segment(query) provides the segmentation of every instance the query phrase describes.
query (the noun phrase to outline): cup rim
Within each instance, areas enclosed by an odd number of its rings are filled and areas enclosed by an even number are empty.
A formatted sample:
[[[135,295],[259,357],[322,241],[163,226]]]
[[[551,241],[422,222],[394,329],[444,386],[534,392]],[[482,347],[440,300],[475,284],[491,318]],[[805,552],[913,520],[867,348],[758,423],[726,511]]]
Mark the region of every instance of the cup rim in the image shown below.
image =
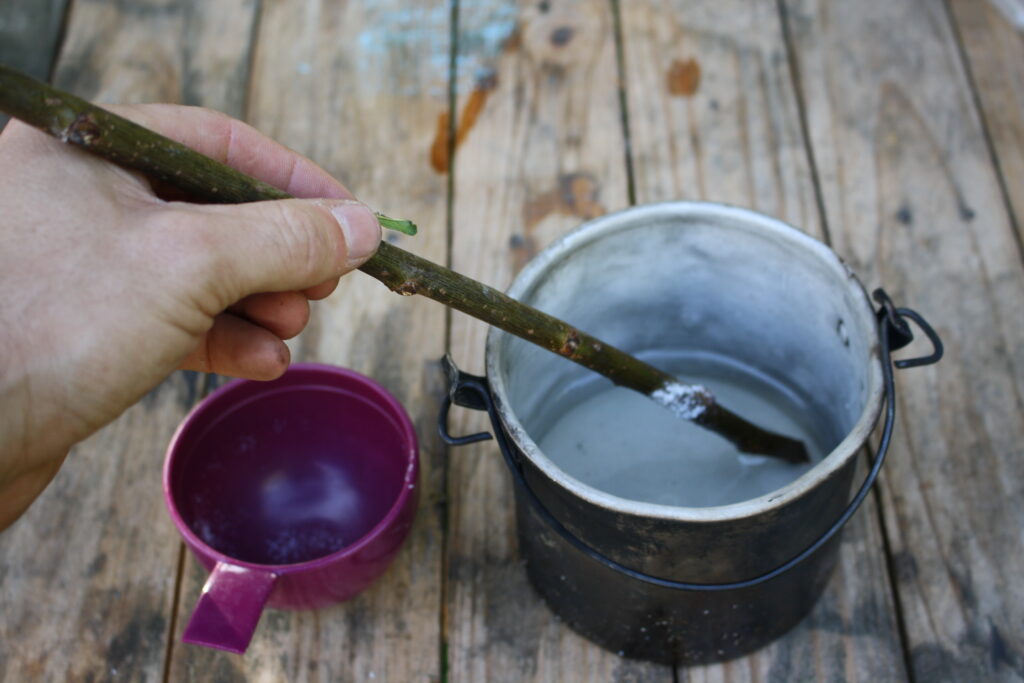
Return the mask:
[[[860,450],[867,441],[882,411],[883,382],[878,338],[870,340],[869,363],[869,383],[866,400],[857,421],[839,443],[809,470],[786,485],[755,498],[723,505],[702,507],[669,505],[633,500],[602,491],[571,476],[545,455],[523,426],[505,398],[506,390],[499,368],[500,345],[506,333],[492,327],[487,336],[485,359],[487,377],[502,426],[529,462],[558,487],[596,506],[622,514],[678,522],[723,522],[749,518],[788,505],[838,473]],[[858,312],[871,330],[877,328],[874,311],[864,287],[853,272],[829,246],[785,222],[756,211],[721,203],[701,201],[668,201],[633,206],[585,222],[544,249],[526,264],[505,293],[518,301],[551,266],[571,254],[573,250],[612,232],[635,226],[653,218],[702,216],[711,219],[721,218],[743,221],[807,250],[829,267],[862,305]]]
[[[176,429],[166,450],[162,473],[162,485],[165,505],[174,525],[187,544],[218,563],[271,572],[280,575],[313,569],[330,564],[360,552],[388,529],[416,493],[419,464],[417,435],[410,416],[395,396],[375,380],[352,369],[322,363],[305,362],[291,364],[281,378],[293,373],[313,371],[320,376],[326,374],[354,381],[373,396],[375,405],[390,410],[406,443],[405,451],[407,464],[401,488],[393,503],[386,513],[373,527],[357,540],[329,554],[299,562],[282,564],[266,564],[247,561],[232,557],[209,545],[194,532],[181,515],[174,500],[170,479],[173,462],[181,441],[190,430],[194,429],[198,420],[223,398],[250,385],[265,384],[267,391],[259,392],[258,396],[289,389],[286,387],[274,387],[271,383],[245,379],[233,379],[206,396],[191,409]],[[306,382],[296,389],[317,386],[317,382]],[[321,384],[329,389],[333,385]]]

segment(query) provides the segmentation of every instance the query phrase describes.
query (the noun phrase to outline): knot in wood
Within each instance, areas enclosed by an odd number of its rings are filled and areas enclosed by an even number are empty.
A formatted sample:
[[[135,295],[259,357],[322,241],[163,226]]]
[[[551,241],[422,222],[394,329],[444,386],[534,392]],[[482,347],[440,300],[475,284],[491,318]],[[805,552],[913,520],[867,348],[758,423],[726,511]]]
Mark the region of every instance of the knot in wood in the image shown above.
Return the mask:
[[[71,143],[82,146],[88,146],[98,139],[101,135],[101,130],[99,126],[89,113],[83,113],[78,115],[72,123],[67,127],[62,136],[62,140]]]
[[[572,329],[568,334],[564,343],[558,352],[563,356],[569,358],[573,357],[578,349],[580,344],[580,337],[578,332]]]
[[[418,289],[417,284],[413,281],[406,281],[395,287],[395,292],[403,296],[411,296],[418,293]]]

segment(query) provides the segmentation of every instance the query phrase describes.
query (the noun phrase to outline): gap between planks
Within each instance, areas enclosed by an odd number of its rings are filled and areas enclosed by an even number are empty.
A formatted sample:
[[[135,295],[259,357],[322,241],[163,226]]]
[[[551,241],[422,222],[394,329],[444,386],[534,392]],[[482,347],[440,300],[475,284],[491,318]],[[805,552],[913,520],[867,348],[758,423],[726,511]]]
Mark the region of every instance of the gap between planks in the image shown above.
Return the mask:
[[[1001,166],[990,124],[986,117],[977,82],[961,28],[949,0],[942,0],[943,15],[948,25],[956,47],[956,57],[964,73],[968,88],[968,100],[979,122],[989,162],[996,178],[1001,200],[1006,209],[1012,233],[1020,258],[1024,262],[1024,237],[1021,233],[1021,224],[1011,201],[1008,181]],[[906,616],[904,609],[890,531],[887,519],[888,513],[883,492],[884,484],[880,478],[873,488],[875,514],[878,519],[886,564],[886,571],[896,619],[905,671],[906,680],[913,682],[917,680]],[[801,133],[811,169],[815,193],[826,243],[832,245],[820,176],[809,129],[806,103],[798,58],[792,35],[787,8],[787,0],[777,0],[784,40],[800,118]],[[876,455],[870,445],[865,448],[865,458],[869,464],[874,462]]]
[[[635,175],[627,94],[625,80],[626,70],[620,0],[609,0],[613,26],[613,31],[616,62],[616,71],[618,82],[618,98],[620,110],[620,123],[622,130],[624,145],[624,161],[626,173],[628,205],[633,206],[637,205]]]
[[[170,683],[170,674],[176,640],[175,636],[178,624],[187,552],[184,542],[178,538],[178,555],[174,586],[172,592],[172,604],[168,628],[161,681],[165,683]],[[200,403],[206,396],[220,385],[213,374],[203,374],[200,379],[201,384],[190,410]],[[248,91],[248,75],[246,87]]]
[[[887,532],[888,528],[881,490],[883,486],[881,480],[876,480],[875,486],[878,490],[878,494],[872,495],[875,511],[879,521],[890,588],[894,602],[894,609],[903,657],[906,677],[910,683],[916,683],[916,677],[913,666],[913,659],[903,606],[900,597],[900,592],[898,579],[891,542]],[[869,463],[874,461],[874,454],[867,447]]]
[[[63,47],[67,33],[68,25],[72,10],[77,0],[66,0],[50,60],[50,63],[47,75],[47,82],[52,84],[58,63],[58,59]]]
[[[449,162],[446,184],[445,228],[446,232],[445,267],[452,268],[453,263],[454,207],[455,175],[457,171],[457,130],[458,118],[456,83],[457,60],[459,45],[459,18],[460,0],[451,0],[449,16],[449,47],[447,97],[448,114],[447,119],[447,158]],[[449,579],[450,505],[449,459],[451,448],[445,444],[441,449],[441,476],[442,488],[439,513],[440,521],[441,551],[438,651],[439,683],[448,683],[449,668],[448,663],[449,624],[448,613]],[[444,349],[446,354],[452,353],[452,309],[444,307]]]
[[[818,166],[810,136],[803,82],[798,57],[794,44],[785,0],[777,0],[776,4],[798,113],[800,130],[811,175],[815,199],[819,214],[823,240],[831,248],[833,243],[825,207]],[[914,677],[910,647],[893,559],[891,539],[889,538],[883,499],[879,492],[882,486],[881,477],[874,484],[868,499],[873,501],[874,512],[879,524],[889,590],[893,603],[906,679],[913,683]],[[870,446],[866,446],[860,456],[870,469],[876,455]],[[872,506],[868,505],[857,511],[862,514],[869,514]]]
[[[172,658],[179,611],[179,604],[184,571],[186,550],[183,542],[178,541],[178,557],[174,588],[172,592],[173,601],[170,618],[161,680],[165,683],[169,683]]]
[[[178,559],[174,587],[172,593],[173,599],[171,611],[161,681],[165,683],[169,683],[174,651],[176,644],[176,635],[181,608],[181,600],[187,556],[188,552],[183,542],[178,540]],[[256,44],[259,33],[263,11],[263,0],[255,0],[254,17],[250,30],[246,57],[246,72],[244,80],[244,92],[242,98],[242,121],[248,121],[250,108],[249,95],[252,89],[253,66]],[[205,374],[202,377],[202,384],[192,407],[196,406],[219,385],[215,375]],[[69,0],[68,5],[70,6],[77,0]],[[66,23],[68,14],[64,14]]]
[[[794,46],[788,20],[788,13],[785,4],[787,0],[776,0],[776,5],[779,15],[779,21],[789,69],[798,115],[800,131],[808,163],[824,242],[832,247],[832,239],[827,217],[817,163],[810,136],[806,104],[803,92],[803,83],[798,58]]]

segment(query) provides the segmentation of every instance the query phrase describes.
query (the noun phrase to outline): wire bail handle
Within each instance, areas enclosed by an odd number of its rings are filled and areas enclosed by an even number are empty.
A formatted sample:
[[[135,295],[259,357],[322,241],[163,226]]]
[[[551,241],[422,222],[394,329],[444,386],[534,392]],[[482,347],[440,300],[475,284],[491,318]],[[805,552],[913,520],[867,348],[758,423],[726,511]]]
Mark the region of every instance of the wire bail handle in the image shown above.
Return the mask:
[[[877,478],[888,452],[895,420],[895,386],[893,368],[902,369],[938,363],[944,352],[942,342],[932,327],[915,310],[895,306],[888,294],[881,287],[873,292],[873,298],[880,306],[876,312],[886,405],[884,426],[876,457],[860,488],[837,520],[816,540],[795,556],[770,571],[746,580],[724,583],[689,583],[654,576],[625,566],[590,546],[561,524],[547,508],[526,482],[521,463],[508,442],[508,437],[501,424],[487,378],[461,372],[448,354],[441,360],[449,380],[449,391],[440,408],[438,424],[441,437],[448,444],[454,446],[465,445],[495,438],[515,484],[521,488],[535,513],[572,546],[606,567],[651,585],[688,591],[721,591],[747,588],[767,582],[788,571],[814,553],[838,533],[860,507]],[[487,412],[495,434],[485,431],[458,437],[450,434],[447,425],[450,408],[453,403],[460,406]],[[908,319],[922,331],[932,344],[932,353],[915,358],[892,361],[891,352],[909,345],[914,338]]]

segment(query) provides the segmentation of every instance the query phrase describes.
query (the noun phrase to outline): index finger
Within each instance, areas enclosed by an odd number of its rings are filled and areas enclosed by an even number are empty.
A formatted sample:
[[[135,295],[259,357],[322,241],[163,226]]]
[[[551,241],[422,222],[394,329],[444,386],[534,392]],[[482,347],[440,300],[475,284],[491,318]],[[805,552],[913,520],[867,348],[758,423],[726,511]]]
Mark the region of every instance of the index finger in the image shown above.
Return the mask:
[[[300,198],[335,198],[352,199],[353,195],[338,181],[309,159],[273,140],[243,122],[216,111],[197,107],[168,104],[145,104],[141,105],[103,105],[113,112],[187,146],[205,155]]]

